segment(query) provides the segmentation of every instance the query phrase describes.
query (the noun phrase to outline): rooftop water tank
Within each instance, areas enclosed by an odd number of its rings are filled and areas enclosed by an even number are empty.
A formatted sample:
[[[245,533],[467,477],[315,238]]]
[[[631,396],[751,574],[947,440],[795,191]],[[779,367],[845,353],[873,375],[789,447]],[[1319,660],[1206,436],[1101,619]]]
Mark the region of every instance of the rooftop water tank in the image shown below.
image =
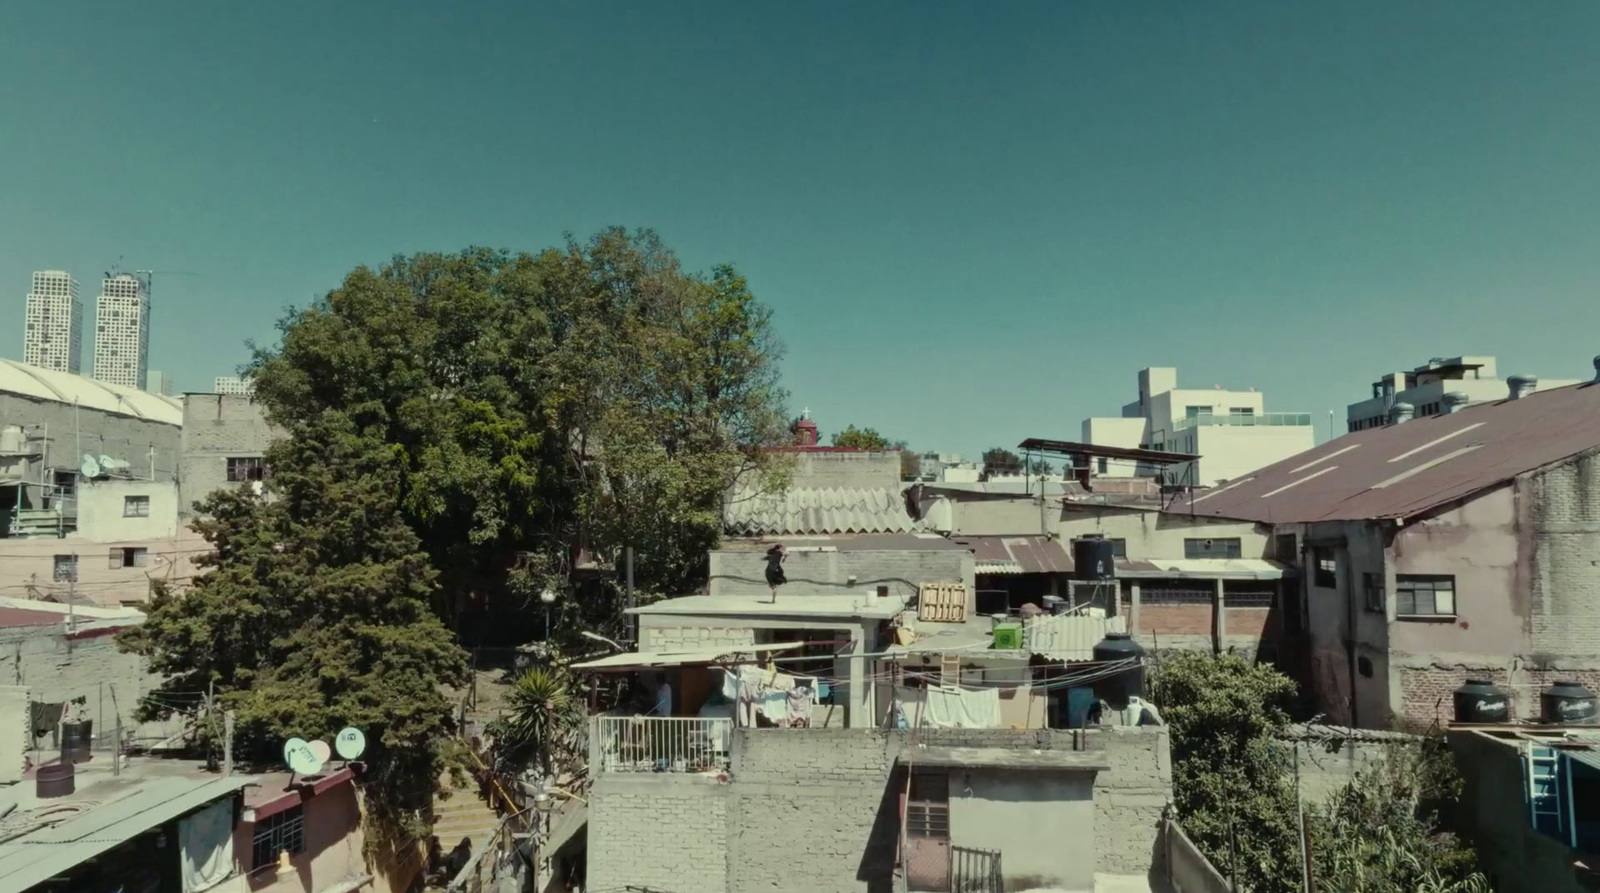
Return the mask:
[[[1099,536],[1085,536],[1073,541],[1074,577],[1081,581],[1108,581],[1115,578],[1114,555],[1114,547],[1112,541]]]
[[[1544,723],[1559,724],[1589,724],[1595,722],[1597,714],[1596,696],[1578,682],[1569,680],[1559,680],[1540,693],[1541,719]]]
[[[1465,683],[1453,692],[1454,722],[1465,724],[1505,723],[1509,718],[1509,705],[1506,693],[1494,686],[1490,680],[1480,679],[1467,679]]]
[[[1127,632],[1109,632],[1092,650],[1093,661],[1107,674],[1093,683],[1096,697],[1117,709],[1125,708],[1129,698],[1139,697],[1143,691],[1144,684],[1143,665],[1144,650]],[[1108,665],[1118,665],[1113,671]]]

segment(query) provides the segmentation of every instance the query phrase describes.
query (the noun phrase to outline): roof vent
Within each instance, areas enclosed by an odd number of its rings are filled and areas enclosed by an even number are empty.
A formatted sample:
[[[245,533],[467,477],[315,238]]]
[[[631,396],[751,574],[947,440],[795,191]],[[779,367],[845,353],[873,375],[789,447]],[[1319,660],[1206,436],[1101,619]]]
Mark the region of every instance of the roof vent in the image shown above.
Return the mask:
[[[1538,377],[1530,375],[1513,375],[1506,379],[1509,392],[1509,399],[1514,400],[1519,399],[1535,392],[1538,385]]]
[[[1414,408],[1411,404],[1404,402],[1397,402],[1390,407],[1389,414],[1389,424],[1399,424],[1411,420],[1414,415]]]
[[[1454,391],[1443,394],[1441,400],[1443,413],[1448,414],[1459,410],[1467,405],[1470,401],[1470,397],[1465,393],[1458,391]]]
[[[1595,382],[1600,382],[1600,355],[1598,355],[1593,359],[1593,364],[1596,370]]]

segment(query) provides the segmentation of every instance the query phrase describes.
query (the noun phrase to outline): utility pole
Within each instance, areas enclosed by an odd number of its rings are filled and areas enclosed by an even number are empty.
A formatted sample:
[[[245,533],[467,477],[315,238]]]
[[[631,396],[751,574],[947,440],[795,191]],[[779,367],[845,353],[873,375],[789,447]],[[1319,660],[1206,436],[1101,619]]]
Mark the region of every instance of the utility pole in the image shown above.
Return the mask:
[[[235,723],[235,711],[231,710],[224,711],[224,750],[223,775],[227,777],[233,775],[233,755],[232,751]]]
[[[634,569],[633,548],[625,545],[625,569],[626,609],[633,609],[635,601],[634,580]],[[636,619],[631,615],[625,615],[630,644],[638,639],[633,633],[633,625]]]
[[[1313,893],[1312,880],[1312,868],[1308,830],[1305,820],[1305,813],[1302,796],[1300,769],[1300,744],[1297,739],[1294,746],[1295,776],[1295,788],[1302,874],[1303,893]]]

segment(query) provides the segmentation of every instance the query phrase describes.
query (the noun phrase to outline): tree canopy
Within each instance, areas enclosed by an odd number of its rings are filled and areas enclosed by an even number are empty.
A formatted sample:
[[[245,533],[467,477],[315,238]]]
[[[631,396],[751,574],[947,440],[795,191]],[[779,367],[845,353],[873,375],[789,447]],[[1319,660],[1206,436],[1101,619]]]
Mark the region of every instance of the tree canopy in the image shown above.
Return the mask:
[[[881,451],[891,447],[888,439],[872,428],[859,429],[852,424],[841,431],[834,434],[832,438],[832,445],[836,447],[865,450]]]
[[[982,456],[982,474],[985,479],[996,476],[1007,475],[1019,475],[1023,473],[1023,461],[1016,453],[1003,448],[995,447],[985,451]]]
[[[171,691],[209,691],[238,713],[241,749],[269,759],[287,736],[323,737],[353,723],[369,733],[376,806],[405,809],[442,767],[450,707],[441,689],[463,681],[462,616],[520,618],[546,588],[557,592],[557,639],[580,626],[618,634],[619,551],[633,546],[641,593],[679,594],[704,581],[706,552],[720,536],[722,494],[743,473],[764,473],[777,459],[760,447],[786,442],[778,363],[781,353],[766,310],[731,266],[689,274],[653,233],[612,229],[534,255],[484,249],[396,258],[379,269],[359,267],[323,299],[286,314],[277,346],[257,348],[251,368],[256,399],[285,436],[270,449],[264,492],[222,491],[204,500],[199,528],[215,549],[188,592],[157,591],[142,628],[124,636],[123,647],[146,656]],[[512,623],[480,622],[479,629],[522,639]]]

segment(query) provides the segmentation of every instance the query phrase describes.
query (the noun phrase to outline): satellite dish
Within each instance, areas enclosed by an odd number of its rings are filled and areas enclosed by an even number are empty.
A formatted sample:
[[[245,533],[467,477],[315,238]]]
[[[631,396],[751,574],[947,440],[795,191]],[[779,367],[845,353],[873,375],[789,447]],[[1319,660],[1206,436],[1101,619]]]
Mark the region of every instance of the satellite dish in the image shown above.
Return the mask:
[[[92,479],[100,476],[102,473],[101,467],[95,457],[91,454],[85,453],[83,459],[80,469],[81,474],[86,478]]]
[[[355,727],[347,727],[339,732],[335,740],[335,747],[339,756],[347,761],[356,759],[364,753],[366,745],[364,733]]]
[[[297,774],[304,775],[314,775],[322,770],[322,761],[318,759],[316,753],[306,740],[296,737],[285,742],[284,749],[284,758],[290,769]]]
[[[332,750],[329,744],[325,740],[317,739],[309,742],[310,747],[316,757],[318,762],[325,765],[330,759],[332,754]]]

